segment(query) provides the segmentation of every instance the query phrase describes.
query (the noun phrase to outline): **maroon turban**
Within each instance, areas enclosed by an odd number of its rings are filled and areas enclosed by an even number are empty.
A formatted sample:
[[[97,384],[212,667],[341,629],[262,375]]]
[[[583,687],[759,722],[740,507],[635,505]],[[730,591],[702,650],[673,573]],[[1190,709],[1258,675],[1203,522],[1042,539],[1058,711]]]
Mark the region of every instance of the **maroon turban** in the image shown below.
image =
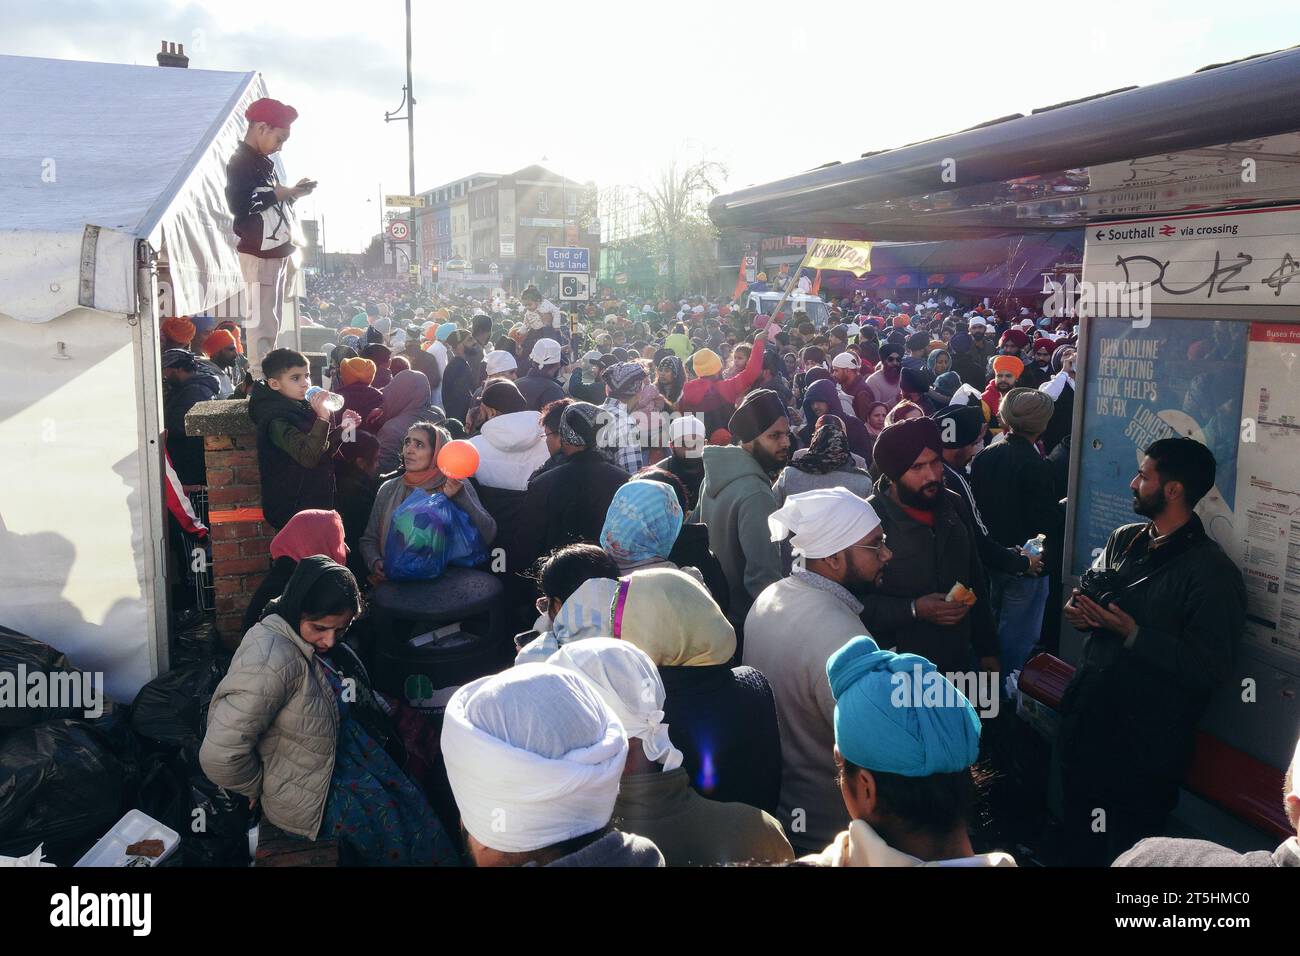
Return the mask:
[[[263,122],[274,128],[289,128],[291,124],[298,116],[297,110],[277,100],[270,98],[261,98],[254,102],[246,109],[245,114],[250,123]]]
[[[878,469],[892,480],[897,481],[916,461],[924,449],[929,448],[941,456],[943,447],[939,425],[929,418],[918,418],[895,423],[884,428],[876,439],[874,450],[874,461]]]
[[[1027,335],[1021,330],[1017,328],[1011,328],[1003,333],[1000,340],[1000,345],[1014,344],[1017,349],[1025,349],[1029,344],[1029,340]]]

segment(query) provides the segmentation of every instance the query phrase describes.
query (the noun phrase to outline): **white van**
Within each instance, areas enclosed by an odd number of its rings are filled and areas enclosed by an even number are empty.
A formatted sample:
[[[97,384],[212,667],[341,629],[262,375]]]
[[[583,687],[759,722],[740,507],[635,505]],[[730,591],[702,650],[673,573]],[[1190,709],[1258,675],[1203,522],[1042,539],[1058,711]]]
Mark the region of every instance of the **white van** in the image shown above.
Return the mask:
[[[827,326],[829,319],[829,310],[827,304],[817,296],[799,293],[792,293],[781,310],[788,314],[793,313],[796,321],[801,321],[805,318],[813,323],[816,328],[823,329]],[[746,308],[769,316],[773,315],[782,297],[782,292],[750,292],[746,301]]]

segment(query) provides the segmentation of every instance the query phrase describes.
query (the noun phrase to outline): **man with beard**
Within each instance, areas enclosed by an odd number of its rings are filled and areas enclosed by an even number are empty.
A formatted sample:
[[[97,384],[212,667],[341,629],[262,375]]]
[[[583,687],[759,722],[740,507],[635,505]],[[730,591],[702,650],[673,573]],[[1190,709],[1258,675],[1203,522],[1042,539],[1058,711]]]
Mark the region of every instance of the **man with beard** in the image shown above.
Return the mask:
[[[682,510],[687,513],[694,509],[699,499],[700,487],[704,476],[703,453],[707,440],[704,423],[698,418],[688,415],[673,418],[667,430],[667,439],[670,455],[641,472],[642,476],[648,471],[656,470],[667,472],[674,476],[686,494]]]
[[[841,829],[844,813],[834,767],[834,701],[827,676],[827,660],[840,647],[862,633],[861,603],[854,593],[877,585],[891,556],[878,516],[868,503],[842,486],[791,495],[768,520],[774,541],[791,536],[797,562],[790,575],[765,588],[747,614],[743,663],[761,671],[771,684],[781,727],[782,769],[779,818],[796,848],[811,852]]]
[[[235,372],[239,359],[238,345],[232,333],[226,329],[216,329],[205,338],[202,344],[202,350],[206,358],[197,358],[196,361],[201,370],[216,377],[218,384],[218,399],[228,399],[234,394]]]
[[[732,416],[727,427],[740,444],[724,446],[708,445],[703,452],[704,476],[694,519],[708,526],[710,548],[721,562],[731,595],[728,617],[737,633],[739,651],[745,615],[763,589],[783,577],[779,548],[771,541],[767,518],[779,505],[771,486],[774,478],[788,460],[791,438],[785,407],[776,393],[762,388],[747,394]]]
[[[861,373],[861,363],[858,356],[849,350],[835,357],[831,371],[833,379],[852,404],[851,413],[864,422],[869,418],[870,408],[874,401],[873,392],[866,379]]]
[[[1057,347],[1050,361],[1050,366],[1054,374],[1050,380],[1038,387],[1054,401],[1053,414],[1041,439],[1045,454],[1050,456],[1057,446],[1072,431],[1075,378],[1075,366],[1077,350],[1069,344]]]
[[[886,342],[880,346],[881,368],[867,377],[867,384],[871,391],[874,401],[883,403],[892,408],[897,402],[900,396],[903,347],[893,342]]]
[[[996,436],[1002,433],[1003,429],[999,415],[1002,397],[1016,387],[1016,383],[1023,370],[1023,364],[1019,358],[1011,355],[998,355],[993,360],[993,377],[989,380],[981,397],[990,434]]]
[[[968,321],[968,333],[971,339],[971,357],[979,361],[979,375],[969,383],[977,386],[979,381],[986,380],[987,362],[994,353],[993,340],[989,337],[990,329],[987,320],[977,315]]]
[[[1013,574],[1041,574],[1043,557],[1024,554],[1019,547],[1004,547],[993,540],[978,508],[969,480],[968,465],[984,447],[984,438],[987,428],[979,407],[972,405],[946,407],[931,416],[939,426],[943,445],[944,475],[945,488],[963,497],[972,518],[971,529],[975,537],[977,551],[986,571]]]
[[[879,586],[863,599],[862,622],[882,646],[895,647],[901,653],[917,653],[933,662],[941,672],[968,671],[978,658],[980,670],[997,671],[997,636],[988,607],[988,585],[976,548],[968,509],[962,498],[944,487],[941,431],[932,419],[921,418],[895,423],[883,429],[875,444],[874,461],[882,476],[868,502],[879,516],[893,556],[888,571]],[[974,605],[946,599],[958,582],[975,595]]]
[[[1056,342],[1052,339],[1041,336],[1033,341],[1033,360],[1027,364],[1018,382],[1019,387],[1038,388],[1049,380],[1053,374],[1051,361],[1052,355],[1056,348]]]
[[[986,371],[990,376],[995,372],[993,364],[1000,356],[1012,356],[1021,362],[1021,370],[1023,374],[1023,364],[1022,353],[1029,345],[1028,336],[1021,329],[1013,327],[1004,332],[999,340],[999,353],[989,360]]]
[[[1057,743],[1064,796],[1064,849],[1068,865],[1106,865],[1142,838],[1162,834],[1190,761],[1196,728],[1215,689],[1231,675],[1236,647],[1244,628],[1246,596],[1240,571],[1218,545],[1208,537],[1194,507],[1215,485],[1216,462],[1210,450],[1191,438],[1165,438],[1150,444],[1131,484],[1135,512],[1148,520],[1113,530],[1100,556],[1065,606],[1064,615],[1077,630],[1087,632],[1077,669],[1063,697]]]

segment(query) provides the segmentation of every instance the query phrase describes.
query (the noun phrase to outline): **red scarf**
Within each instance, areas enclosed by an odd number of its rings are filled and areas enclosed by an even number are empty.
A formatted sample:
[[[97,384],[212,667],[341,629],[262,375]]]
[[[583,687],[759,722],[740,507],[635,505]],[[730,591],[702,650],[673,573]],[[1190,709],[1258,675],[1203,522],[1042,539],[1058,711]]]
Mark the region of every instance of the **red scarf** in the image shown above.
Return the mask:
[[[988,407],[990,411],[991,416],[996,417],[998,413],[1002,394],[996,387],[996,378],[990,381],[981,397]]]

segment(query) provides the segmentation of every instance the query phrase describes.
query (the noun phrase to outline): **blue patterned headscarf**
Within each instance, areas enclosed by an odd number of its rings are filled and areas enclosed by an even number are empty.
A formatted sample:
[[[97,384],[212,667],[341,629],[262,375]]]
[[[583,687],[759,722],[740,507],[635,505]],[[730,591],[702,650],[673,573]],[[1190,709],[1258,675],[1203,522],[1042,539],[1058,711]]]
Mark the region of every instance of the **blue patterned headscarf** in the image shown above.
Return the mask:
[[[964,770],[977,760],[981,723],[969,701],[925,657],[882,650],[870,636],[858,636],[833,653],[827,663],[827,673],[835,701],[834,726],[836,744],[845,759],[862,768],[911,777],[921,777]]]
[[[621,565],[654,559],[667,559],[683,526],[683,513],[674,490],[658,481],[634,480],[621,486],[612,499],[600,537],[601,547]]]

